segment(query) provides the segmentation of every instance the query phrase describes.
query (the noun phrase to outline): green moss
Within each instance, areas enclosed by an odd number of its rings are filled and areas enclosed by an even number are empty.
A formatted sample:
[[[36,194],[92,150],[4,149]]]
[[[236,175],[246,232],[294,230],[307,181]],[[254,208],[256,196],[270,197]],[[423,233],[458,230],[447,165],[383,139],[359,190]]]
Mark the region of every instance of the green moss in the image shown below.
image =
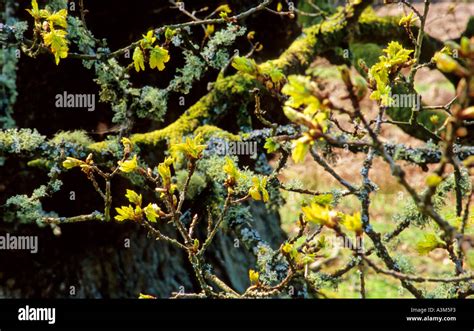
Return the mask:
[[[185,134],[193,131],[200,124],[200,120],[209,116],[208,110],[208,106],[212,97],[212,94],[208,94],[185,112],[177,121],[162,129],[146,133],[136,134],[132,135],[131,138],[132,142],[137,144],[154,145],[163,140],[169,139],[170,143],[175,143],[180,142]]]
[[[233,141],[237,141],[241,140],[240,136],[231,133],[215,126],[211,125],[204,125],[199,127],[193,132],[196,134],[202,134],[203,138],[207,140],[213,137],[220,138],[227,140]]]
[[[326,67],[320,66],[314,66],[306,71],[306,75],[309,75],[313,77],[316,77],[327,80],[340,80],[341,76],[340,71],[337,66],[330,66]]]
[[[53,162],[45,159],[35,159],[30,161],[26,164],[30,167],[44,169],[49,169],[53,166]]]
[[[88,149],[93,152],[99,152],[99,153],[107,150],[108,148],[108,143],[107,141],[103,141],[101,142],[97,142],[92,144],[88,146]]]
[[[217,115],[226,110],[234,105],[242,104],[242,95],[247,93],[255,84],[255,80],[249,75],[238,74],[224,78],[220,78],[215,82],[212,90],[195,104],[188,109],[177,121],[162,129],[146,133],[135,134],[131,136],[131,141],[137,144],[154,145],[166,139],[171,143],[182,142],[182,137],[196,130],[203,123],[209,122],[212,116],[217,112]],[[96,150],[102,150],[107,145],[97,143],[90,147]],[[220,105],[221,109],[215,106]]]
[[[55,134],[55,136],[50,140],[54,144],[60,144],[65,142],[69,142],[81,146],[87,146],[93,143],[93,140],[89,137],[85,131],[81,130],[77,130],[73,131],[61,131]]]
[[[358,28],[355,35],[356,39],[371,43],[384,44],[391,40],[400,39],[403,41],[408,39],[406,31],[401,27],[398,24],[400,17],[391,16],[383,17],[377,16],[373,10],[365,10],[362,14],[359,20]]]
[[[314,47],[317,43],[318,40],[317,35],[318,34],[320,25],[317,25],[303,30],[303,34],[293,42],[290,46],[278,59],[274,60],[272,64],[276,67],[285,71],[288,71],[296,62],[301,65],[307,64],[311,59]]]
[[[372,67],[376,63],[379,61],[379,58],[382,54],[382,47],[376,44],[372,43],[352,43],[350,46],[350,52],[352,56],[353,63],[357,69],[360,69],[357,63],[361,59],[365,62],[368,67]]]
[[[114,155],[121,155],[123,147],[119,143],[117,139],[109,139],[111,140],[106,140],[101,142],[97,142],[92,144],[88,146],[88,150],[91,152],[100,153],[110,153]]]

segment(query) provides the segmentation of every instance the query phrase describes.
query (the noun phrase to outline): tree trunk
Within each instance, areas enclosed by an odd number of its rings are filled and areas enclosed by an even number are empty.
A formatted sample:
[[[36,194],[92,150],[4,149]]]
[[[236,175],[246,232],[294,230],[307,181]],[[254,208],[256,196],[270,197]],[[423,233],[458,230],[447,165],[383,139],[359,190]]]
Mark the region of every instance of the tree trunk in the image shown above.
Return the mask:
[[[35,255],[28,251],[14,250],[0,251],[0,298],[137,298],[140,292],[163,298],[169,297],[172,292],[200,292],[187,256],[182,251],[169,244],[155,240],[147,235],[144,229],[134,224],[98,223],[92,222],[61,225],[61,236],[55,236],[49,227],[41,229],[35,226],[24,226],[14,233],[2,229],[0,236],[5,236],[7,232],[11,235],[38,236],[38,251]],[[255,267],[255,256],[244,245],[240,245],[234,231],[230,228],[218,235],[206,258],[215,269],[218,276],[236,290],[241,291],[249,286],[248,269]],[[272,247],[276,248],[285,238],[281,229],[278,214],[268,213],[263,205],[252,204],[253,226],[258,229],[263,240],[267,240]]]

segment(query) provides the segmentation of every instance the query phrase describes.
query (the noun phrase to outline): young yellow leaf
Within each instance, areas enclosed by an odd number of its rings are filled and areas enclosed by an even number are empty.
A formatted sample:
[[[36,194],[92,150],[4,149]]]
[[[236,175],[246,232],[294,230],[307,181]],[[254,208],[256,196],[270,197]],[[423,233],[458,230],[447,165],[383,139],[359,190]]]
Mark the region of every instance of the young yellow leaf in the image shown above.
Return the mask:
[[[158,172],[162,180],[164,186],[168,186],[171,182],[171,172],[170,165],[173,163],[169,161],[173,159],[171,159],[171,158],[167,158],[164,162],[159,164],[158,167]]]
[[[153,30],[149,30],[146,35],[142,35],[143,38],[142,39],[140,42],[143,48],[146,49],[151,48],[155,41],[156,41],[156,37],[154,36],[154,32]]]
[[[248,193],[254,200],[258,201],[263,200],[263,202],[268,202],[269,200],[269,195],[267,190],[266,189],[267,179],[266,177],[260,178],[256,176],[255,175],[252,179],[253,184],[250,188]]]
[[[310,141],[306,135],[304,135],[304,136],[298,139],[293,141],[293,143],[292,158],[295,163],[299,163],[303,162],[309,150],[310,146]]]
[[[57,65],[58,65],[61,58],[66,58],[69,50],[68,45],[69,41],[66,38],[67,32],[63,30],[57,30],[52,28],[50,32],[43,33],[43,39],[46,46],[50,47],[51,50],[55,57],[55,61]]]
[[[176,30],[170,29],[172,28],[167,27],[165,31],[165,38],[167,41],[171,41],[171,40],[174,36],[176,34]]]
[[[343,226],[347,228],[346,229],[350,231],[354,231],[357,235],[359,235],[363,233],[362,229],[362,225],[361,216],[360,212],[357,212],[352,215],[345,215],[342,221]]]
[[[427,185],[427,186],[431,187],[435,187],[439,185],[442,181],[443,180],[442,177],[441,177],[436,174],[432,173],[427,176],[425,181]]]
[[[65,169],[71,169],[75,167],[77,167],[84,163],[84,162],[78,159],[73,158],[71,157],[67,157],[65,161],[64,160],[62,164]]]
[[[124,161],[119,161],[118,163],[120,171],[127,173],[133,172],[138,166],[137,157],[135,154],[132,159]]]
[[[288,242],[284,244],[282,248],[282,251],[288,254],[290,253],[293,248],[293,246],[289,243]]]
[[[186,137],[185,142],[183,143],[173,145],[170,149],[171,153],[182,152],[188,157],[192,159],[196,159],[200,158],[201,154],[207,147],[207,145],[201,143],[202,139],[202,135],[198,134],[193,138]]]
[[[228,4],[223,4],[216,8],[215,12],[223,12],[228,13],[228,14],[232,12],[232,11],[229,6]]]
[[[257,32],[253,31],[251,31],[247,34],[247,38],[250,42],[251,41],[255,38],[255,33]]]
[[[264,146],[264,147],[267,151],[267,153],[273,153],[277,151],[280,147],[280,144],[270,137],[268,139],[267,137]]]
[[[288,77],[288,82],[282,89],[282,93],[287,95],[291,98],[286,102],[286,105],[295,108],[297,108],[304,104],[305,105],[309,105],[314,103],[319,107],[320,102],[313,94],[313,90],[310,79],[305,76],[297,76],[293,75]]]
[[[170,56],[169,55],[168,50],[165,49],[159,46],[155,46],[154,48],[150,50],[150,62],[149,60],[150,68],[152,69],[156,68],[160,71],[164,70],[165,69],[165,65],[164,64],[170,60]]]
[[[124,149],[128,151],[128,152],[132,151],[133,147],[133,143],[129,138],[125,137],[124,136],[121,140],[121,142],[124,147]]]
[[[145,67],[144,56],[142,50],[141,51],[140,47],[136,47],[134,51],[133,56],[134,65],[136,72],[139,72],[141,70],[145,71]]]
[[[249,74],[253,76],[257,75],[258,71],[258,68],[256,63],[255,60],[246,58],[247,57],[236,57],[232,62],[232,67],[233,67],[238,71]]]
[[[240,174],[239,170],[232,159],[228,156],[226,156],[226,162],[224,166],[223,165],[223,170],[228,176],[229,177],[235,180],[238,180],[240,176]]]
[[[260,185],[260,190],[262,194],[263,202],[268,202],[269,200],[269,194],[266,188],[267,182],[267,177],[263,177],[261,180]]]
[[[129,202],[140,206],[142,203],[142,195],[137,194],[135,191],[127,189],[125,197],[129,200]]]
[[[224,12],[220,12],[219,14],[220,18],[224,19],[225,20],[229,19],[228,18],[228,13],[223,11]]]
[[[157,298],[151,295],[147,295],[147,294],[140,293],[139,295],[139,299],[157,299]]]
[[[67,11],[66,9],[62,9],[61,11],[55,12],[47,17],[47,19],[53,26],[54,27],[59,26],[63,28],[67,28]]]
[[[332,219],[333,214],[327,205],[324,207],[312,202],[310,205],[302,207],[302,211],[306,220],[306,221],[321,225],[325,225],[330,227],[334,225]]]
[[[154,223],[156,222],[156,218],[158,218],[160,209],[156,204],[153,204],[149,203],[143,210],[147,219],[151,222]]]
[[[413,53],[413,50],[409,50],[404,48],[399,42],[395,41],[391,41],[386,49],[384,49],[384,53],[386,53],[386,62],[391,66],[399,65],[403,64],[409,60],[410,58],[410,54]]]
[[[135,218],[135,214],[134,210],[132,206],[123,206],[119,208],[116,208],[118,215],[115,216],[115,219],[120,222],[123,221],[128,220],[132,220]]]
[[[249,277],[251,284],[256,285],[259,283],[259,273],[257,271],[250,269],[249,272]]]
[[[207,26],[206,24],[205,33],[205,38],[207,38],[213,34],[215,30],[215,26],[212,24],[208,24]]]
[[[436,62],[438,69],[444,72],[449,73],[455,71],[458,65],[458,63],[452,58],[448,55],[440,52],[438,54],[437,52],[433,58],[433,60]]]
[[[282,71],[273,65],[262,65],[261,68],[262,73],[270,77],[271,81],[276,84],[281,82],[285,80],[285,76]]]
[[[399,22],[398,24],[401,26],[406,26],[408,27],[412,25],[416,22],[418,18],[416,17],[414,17],[414,13],[412,12],[411,12],[407,15],[402,17]]]
[[[40,13],[37,1],[36,0],[32,0],[31,3],[31,9],[26,9],[26,10],[35,20],[40,18]]]
[[[445,247],[446,243],[439,238],[436,234],[425,234],[423,239],[417,243],[417,250],[419,254],[425,255],[437,248]]]

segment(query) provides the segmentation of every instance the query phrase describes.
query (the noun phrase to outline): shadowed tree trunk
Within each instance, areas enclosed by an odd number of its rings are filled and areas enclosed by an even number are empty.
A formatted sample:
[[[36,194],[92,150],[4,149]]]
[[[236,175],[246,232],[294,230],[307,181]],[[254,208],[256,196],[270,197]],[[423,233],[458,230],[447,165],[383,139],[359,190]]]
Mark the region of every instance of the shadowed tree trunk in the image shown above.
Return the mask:
[[[10,250],[0,251],[0,298],[137,298],[140,292],[166,298],[173,292],[200,292],[187,256],[170,244],[157,241],[147,236],[143,228],[133,225],[123,225],[88,222],[80,224],[61,225],[62,234],[56,237],[49,228],[40,229],[35,226],[22,226],[14,235],[38,235],[38,253],[34,254],[27,251]],[[221,279],[228,282],[235,290],[242,291],[249,285],[247,269],[254,268],[256,257],[241,244],[236,246],[236,237],[231,229],[219,234],[207,255],[207,259],[213,266]],[[263,240],[268,240],[273,248],[277,248],[284,236],[279,226],[279,217],[275,214],[269,214],[263,205],[253,205],[251,222],[258,230]],[[0,236],[5,236],[6,230],[1,230]]]

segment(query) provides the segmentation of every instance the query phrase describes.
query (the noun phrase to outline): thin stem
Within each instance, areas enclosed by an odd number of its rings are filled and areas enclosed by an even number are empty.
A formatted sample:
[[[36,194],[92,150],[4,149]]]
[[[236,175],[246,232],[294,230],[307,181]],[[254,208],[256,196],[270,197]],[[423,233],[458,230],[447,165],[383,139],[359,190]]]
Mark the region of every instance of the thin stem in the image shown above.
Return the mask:
[[[214,226],[213,230],[210,232],[206,240],[198,253],[199,256],[203,256],[204,253],[211,243],[219,228],[224,219],[228,209],[231,203],[231,197],[232,197],[231,193],[228,193],[224,205],[223,210],[219,218],[219,219]]]
[[[470,275],[454,277],[439,278],[433,277],[426,277],[409,275],[404,273],[392,270],[387,270],[379,267],[367,257],[363,257],[364,261],[373,269],[378,273],[380,273],[391,276],[400,280],[410,281],[415,282],[431,282],[450,283],[454,283],[466,281],[474,279],[474,275]]]
[[[420,59],[423,42],[424,34],[424,30],[429,10],[430,4],[430,0],[424,0],[424,8],[423,15],[417,14],[419,16],[420,22],[420,29],[419,27],[414,55],[414,59],[416,64],[418,64]],[[415,75],[416,73],[415,66],[411,71],[409,75],[408,82],[413,85]]]

